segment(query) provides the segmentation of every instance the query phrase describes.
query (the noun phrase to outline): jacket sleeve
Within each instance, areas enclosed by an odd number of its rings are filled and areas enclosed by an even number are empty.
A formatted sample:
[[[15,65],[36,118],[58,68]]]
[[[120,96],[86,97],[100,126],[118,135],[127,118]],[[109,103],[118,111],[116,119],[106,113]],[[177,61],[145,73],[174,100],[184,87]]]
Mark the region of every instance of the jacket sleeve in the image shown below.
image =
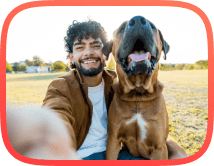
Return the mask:
[[[68,84],[66,80],[62,78],[60,78],[51,82],[49,86],[44,100],[43,101],[43,105],[41,106],[47,107],[53,110],[61,116],[65,123],[69,131],[71,138],[71,145],[76,151],[77,149],[77,145],[75,133],[74,131],[75,119],[72,114],[72,107],[71,103],[69,99],[71,99],[71,95],[70,90]]]

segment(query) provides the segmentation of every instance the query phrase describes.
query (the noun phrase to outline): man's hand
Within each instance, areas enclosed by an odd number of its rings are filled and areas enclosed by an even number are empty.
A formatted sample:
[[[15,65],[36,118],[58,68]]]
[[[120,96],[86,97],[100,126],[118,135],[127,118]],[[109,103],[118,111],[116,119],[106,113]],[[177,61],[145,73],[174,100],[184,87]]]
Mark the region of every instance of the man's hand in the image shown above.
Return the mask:
[[[37,107],[33,105],[28,105],[17,109],[11,107],[7,107],[6,111],[7,125],[8,136],[11,144],[14,149],[20,154],[27,157],[36,159],[59,160],[78,160],[80,159],[77,154],[75,150],[71,147],[70,138],[69,134],[65,125],[61,119],[56,113],[49,109],[45,108]]]

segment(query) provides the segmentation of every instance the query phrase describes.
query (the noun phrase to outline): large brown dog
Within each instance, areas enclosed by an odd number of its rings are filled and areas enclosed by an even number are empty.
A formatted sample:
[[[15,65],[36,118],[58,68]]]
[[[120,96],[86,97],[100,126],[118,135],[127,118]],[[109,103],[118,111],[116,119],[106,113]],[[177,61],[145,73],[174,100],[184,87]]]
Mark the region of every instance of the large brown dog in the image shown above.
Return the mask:
[[[164,160],[168,159],[168,155],[172,156],[170,158],[188,157],[185,152],[175,141],[167,141],[169,129],[168,124],[168,117],[164,99],[162,92],[164,86],[157,80],[159,65],[158,61],[159,61],[162,51],[164,52],[164,60],[169,50],[169,46],[163,37],[160,31],[155,26],[155,25],[143,17],[139,16],[135,16],[129,21],[123,22],[118,29],[114,31],[113,39],[104,46],[103,53],[107,56],[112,52],[114,58],[117,63],[116,65],[117,77],[114,81],[113,86],[115,93],[108,114],[108,124],[109,129],[107,145],[106,159],[116,160],[121,147],[122,142],[136,158],[142,156],[145,158],[153,160]],[[167,146],[169,148],[169,155],[168,151]]]

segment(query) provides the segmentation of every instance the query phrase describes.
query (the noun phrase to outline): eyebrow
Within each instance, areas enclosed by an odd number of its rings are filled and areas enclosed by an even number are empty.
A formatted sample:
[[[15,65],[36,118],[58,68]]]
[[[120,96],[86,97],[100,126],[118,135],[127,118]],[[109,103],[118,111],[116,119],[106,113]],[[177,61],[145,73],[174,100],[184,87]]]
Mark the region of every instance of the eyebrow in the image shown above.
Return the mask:
[[[94,40],[96,41],[91,42],[90,45],[97,44],[102,44],[102,42],[100,41]],[[72,46],[81,45],[85,45],[85,43],[80,41],[80,42],[73,43],[75,44]]]
[[[102,44],[102,42],[100,41],[94,40],[96,41],[94,41],[91,43],[89,44]]]

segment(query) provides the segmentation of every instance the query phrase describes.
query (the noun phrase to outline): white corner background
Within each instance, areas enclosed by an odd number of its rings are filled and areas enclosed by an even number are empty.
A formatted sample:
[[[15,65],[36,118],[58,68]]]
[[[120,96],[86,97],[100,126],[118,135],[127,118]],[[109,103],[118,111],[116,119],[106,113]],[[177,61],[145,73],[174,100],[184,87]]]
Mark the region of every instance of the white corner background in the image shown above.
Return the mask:
[[[199,60],[208,60],[206,30],[201,18],[195,13],[190,10],[177,7],[168,7],[122,6],[100,6],[96,7],[94,6],[90,7],[84,6],[66,6],[64,7],[41,7],[28,9],[20,12],[13,18],[9,26],[7,37],[7,54],[6,59],[8,63],[12,63],[26,59],[32,59],[34,55],[38,55],[46,62],[50,61],[54,62],[60,60],[66,63],[66,59],[67,53],[65,52],[63,39],[66,34],[66,28],[70,25],[73,20],[84,21],[88,17],[101,23],[104,27],[107,33],[109,40],[112,38],[113,31],[125,20],[129,19],[136,15],[142,15],[153,22],[155,22],[156,27],[160,29],[164,36],[164,37],[171,47],[166,61],[160,57],[160,63],[190,63],[192,64]],[[115,10],[119,14],[115,14]]]

